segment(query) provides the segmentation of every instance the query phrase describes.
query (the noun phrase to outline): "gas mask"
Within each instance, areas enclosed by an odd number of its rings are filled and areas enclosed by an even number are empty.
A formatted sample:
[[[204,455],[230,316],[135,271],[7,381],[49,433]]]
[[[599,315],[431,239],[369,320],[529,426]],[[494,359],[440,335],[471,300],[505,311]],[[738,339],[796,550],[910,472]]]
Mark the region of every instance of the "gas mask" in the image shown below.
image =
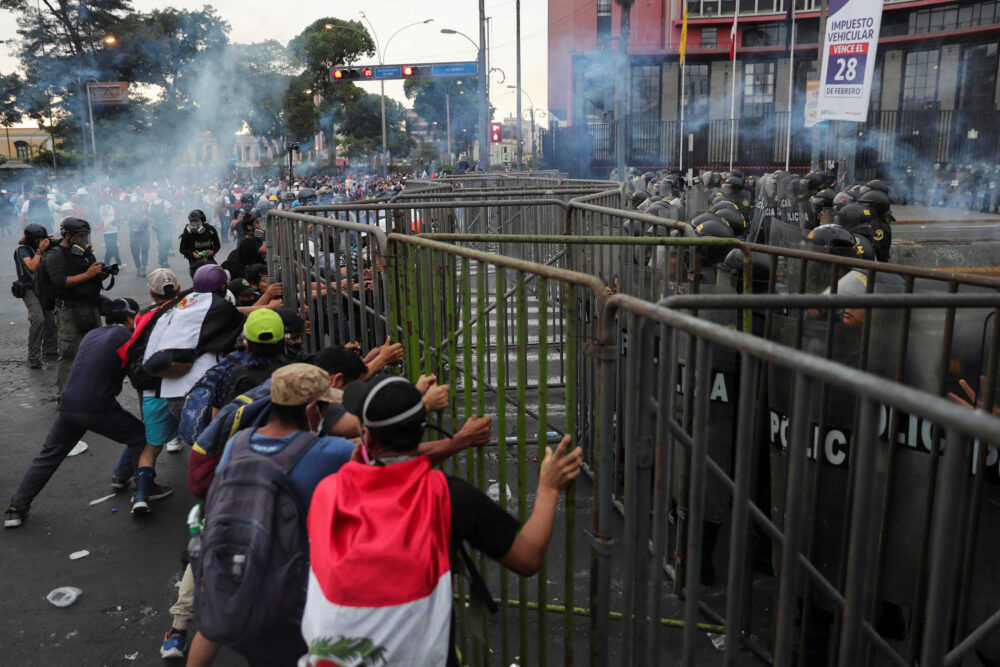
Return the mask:
[[[81,233],[73,236],[70,240],[72,244],[70,248],[72,254],[79,256],[82,256],[89,252],[93,253],[94,246],[90,241],[90,233]]]
[[[201,234],[205,231],[205,227],[201,222],[195,221],[190,221],[187,225],[187,229],[188,233],[193,234]]]
[[[265,236],[265,231],[262,229],[256,228],[253,230],[253,234],[254,238],[260,239],[263,240]]]

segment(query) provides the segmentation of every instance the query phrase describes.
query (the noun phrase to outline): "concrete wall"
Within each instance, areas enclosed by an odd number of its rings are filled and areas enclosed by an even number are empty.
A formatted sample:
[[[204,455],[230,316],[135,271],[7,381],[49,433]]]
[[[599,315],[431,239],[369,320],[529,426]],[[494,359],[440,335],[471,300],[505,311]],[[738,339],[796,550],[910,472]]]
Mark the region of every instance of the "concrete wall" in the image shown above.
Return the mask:
[[[666,121],[674,121],[679,120],[679,111],[680,69],[677,63],[664,63],[662,67],[661,84],[661,120]]]
[[[710,81],[710,104],[709,111],[711,120],[730,118],[730,102],[731,84],[729,78],[732,72],[732,62],[727,60],[719,60],[711,62]],[[737,78],[736,95],[737,103],[741,98],[742,94],[741,79],[740,75],[743,65],[742,61],[736,60],[736,67]],[[738,102],[735,107],[735,116],[740,118],[741,106]]]
[[[961,46],[956,44],[942,46],[940,55],[938,87],[938,98],[941,110],[951,110],[955,108],[957,99],[957,89],[959,78],[959,69]]]
[[[885,52],[883,65],[881,110],[898,110],[901,92],[904,56],[902,50],[891,50]]]

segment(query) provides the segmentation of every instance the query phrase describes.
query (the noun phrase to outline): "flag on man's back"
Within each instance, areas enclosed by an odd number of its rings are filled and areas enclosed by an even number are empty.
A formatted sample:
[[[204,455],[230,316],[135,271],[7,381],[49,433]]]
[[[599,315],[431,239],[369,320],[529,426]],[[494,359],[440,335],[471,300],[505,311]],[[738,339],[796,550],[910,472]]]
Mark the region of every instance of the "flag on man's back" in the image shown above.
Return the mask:
[[[308,518],[310,565],[307,599],[301,624],[302,634],[309,646],[308,665],[317,666],[333,663],[350,667],[372,664],[444,665],[448,657],[452,599],[450,552],[451,503],[447,480],[440,471],[432,470],[426,456],[386,466],[366,466],[352,461],[321,482],[313,495]]]

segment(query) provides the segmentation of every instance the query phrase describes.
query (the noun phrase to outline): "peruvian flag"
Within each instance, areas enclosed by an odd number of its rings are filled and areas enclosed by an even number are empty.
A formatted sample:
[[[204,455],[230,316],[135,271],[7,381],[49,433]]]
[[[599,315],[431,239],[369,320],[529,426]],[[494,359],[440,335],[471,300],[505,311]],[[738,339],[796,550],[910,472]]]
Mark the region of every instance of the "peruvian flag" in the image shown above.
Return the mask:
[[[185,296],[169,310],[156,320],[145,350],[143,363],[156,353],[165,350],[193,350],[196,354],[213,353],[224,353],[230,351],[242,328],[245,318],[224,298],[216,294],[192,292]]]
[[[734,7],[734,17],[730,33],[731,44],[730,47],[730,59],[731,61],[735,60],[737,35],[738,13],[738,7]]]
[[[301,628],[310,653],[302,663],[314,667],[373,665],[377,664],[442,665],[447,662],[452,604],[452,590],[449,549],[451,510],[447,481],[442,472],[431,469],[429,458],[422,456],[403,462],[377,467],[350,462],[320,483],[313,496],[307,521],[310,546],[310,569],[307,598]]]

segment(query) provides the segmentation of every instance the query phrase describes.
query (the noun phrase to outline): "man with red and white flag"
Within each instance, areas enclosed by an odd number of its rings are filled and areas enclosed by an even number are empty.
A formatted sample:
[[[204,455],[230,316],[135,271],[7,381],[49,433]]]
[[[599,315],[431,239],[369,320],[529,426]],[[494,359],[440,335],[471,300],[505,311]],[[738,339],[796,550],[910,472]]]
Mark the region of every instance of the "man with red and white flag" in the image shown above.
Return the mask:
[[[570,437],[563,438],[555,453],[549,447],[541,465],[535,507],[524,526],[471,484],[432,469],[429,459],[416,451],[424,431],[426,412],[418,389],[403,378],[391,377],[375,381],[349,384],[344,395],[344,407],[360,418],[363,426],[362,454],[368,463],[350,462],[318,485],[309,512],[310,571],[306,603],[301,626],[309,651],[305,664],[316,667],[334,664],[349,667],[375,663],[423,665],[458,664],[449,636],[452,610],[452,574],[456,569],[450,554],[460,554],[475,597],[489,597],[464,548],[466,542],[515,572],[529,577],[539,569],[551,536],[559,493],[580,473],[581,449],[567,453]]]

